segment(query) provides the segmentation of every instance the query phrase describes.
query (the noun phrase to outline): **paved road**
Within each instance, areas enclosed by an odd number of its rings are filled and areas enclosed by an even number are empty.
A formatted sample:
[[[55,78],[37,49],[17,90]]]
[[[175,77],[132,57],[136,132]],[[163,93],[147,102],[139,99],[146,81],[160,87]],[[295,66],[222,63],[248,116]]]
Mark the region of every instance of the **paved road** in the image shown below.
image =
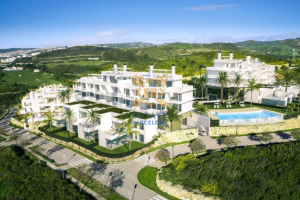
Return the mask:
[[[119,164],[112,164],[106,165],[106,169],[101,173],[95,175],[94,178],[104,184],[109,185],[110,174],[114,169],[119,169],[125,177],[123,186],[117,188],[116,191],[128,199],[137,200],[166,200],[166,199],[146,189],[139,185],[136,177],[139,171],[148,164],[159,168],[165,165],[164,163],[156,160],[154,158],[156,152],[152,152],[148,155],[144,155],[131,161]],[[92,164],[93,162],[82,156],[77,154],[70,150],[61,147],[50,141],[48,141],[41,137],[30,134],[25,130],[23,130],[12,128],[19,132],[20,136],[31,140],[32,143],[36,145],[40,145],[46,150],[42,153],[53,159],[57,163],[68,163],[60,168],[66,169],[64,170],[83,164]],[[207,149],[219,149],[225,147],[224,145],[218,143],[218,141],[207,136],[198,136],[205,144]],[[294,140],[289,133],[283,133],[281,134],[272,134],[273,138],[272,142],[286,142]],[[187,144],[181,144],[183,145],[174,146],[174,156],[191,152],[191,151]],[[246,136],[237,137],[240,142],[239,146],[256,145],[260,144],[260,141],[251,140]],[[0,126],[9,131],[9,123],[10,117],[17,111],[14,109],[0,121]],[[13,141],[8,142],[2,142],[2,145],[10,145],[16,143]],[[173,154],[173,147],[168,147],[167,149]],[[134,188],[137,183],[136,190]]]

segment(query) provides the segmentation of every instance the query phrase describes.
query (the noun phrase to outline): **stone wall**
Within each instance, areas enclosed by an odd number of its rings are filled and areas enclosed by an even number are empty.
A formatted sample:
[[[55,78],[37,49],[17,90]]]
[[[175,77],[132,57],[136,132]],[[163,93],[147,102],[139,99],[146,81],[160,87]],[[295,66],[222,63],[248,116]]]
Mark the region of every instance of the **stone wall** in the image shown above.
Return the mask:
[[[242,135],[254,133],[274,132],[279,131],[295,129],[300,128],[300,117],[296,117],[298,118],[294,118],[275,123],[260,124],[240,125],[236,126],[236,125],[223,126],[215,127],[210,127],[210,131],[209,134],[210,136],[231,135]]]
[[[158,172],[156,179],[157,186],[163,191],[169,194],[170,195],[182,200],[219,200],[218,198],[214,197],[208,197],[203,195],[200,190],[195,190],[192,192],[185,190],[182,186],[178,185],[172,185],[172,183],[159,179],[159,174]]]
[[[157,139],[153,145],[150,146],[154,147],[157,147],[161,145],[172,143],[179,143],[192,140],[198,137],[198,131],[196,128],[192,128],[190,129],[181,130],[170,132],[168,132],[163,134]]]

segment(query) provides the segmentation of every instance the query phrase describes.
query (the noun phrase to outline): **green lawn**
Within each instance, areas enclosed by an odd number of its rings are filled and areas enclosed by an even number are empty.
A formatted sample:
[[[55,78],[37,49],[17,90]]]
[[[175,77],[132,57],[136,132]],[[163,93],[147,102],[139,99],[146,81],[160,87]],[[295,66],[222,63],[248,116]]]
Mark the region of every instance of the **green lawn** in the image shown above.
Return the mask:
[[[69,138],[69,131],[63,131],[61,132],[56,133],[54,134],[65,138]],[[71,132],[71,137],[76,136],[76,134]]]
[[[74,140],[78,141],[78,142],[80,142],[86,145],[94,145],[95,144],[93,141],[88,141],[77,137],[76,138],[74,138]],[[96,141],[97,142],[97,141]],[[97,144],[98,144],[98,143]]]
[[[170,195],[165,192],[164,192],[157,186],[156,182],[156,178],[158,171],[158,169],[156,168],[147,166],[140,171],[137,176],[139,182],[145,187],[153,191],[166,198],[170,200],[178,200],[178,199]]]
[[[115,154],[113,155],[125,153],[129,151],[129,143],[127,143],[124,145],[111,150],[109,149],[98,145],[93,148],[101,152],[111,154]],[[131,146],[131,150],[133,150],[142,148],[146,146],[148,146],[148,144],[144,144],[136,141],[132,141]]]
[[[62,83],[54,79],[54,77],[50,74],[44,74],[43,72],[39,72],[35,73],[33,71],[29,70],[24,70],[22,71],[4,71],[4,77],[2,78],[1,79],[10,84],[15,83],[25,83],[29,85],[36,86],[48,85],[53,84],[58,84]]]

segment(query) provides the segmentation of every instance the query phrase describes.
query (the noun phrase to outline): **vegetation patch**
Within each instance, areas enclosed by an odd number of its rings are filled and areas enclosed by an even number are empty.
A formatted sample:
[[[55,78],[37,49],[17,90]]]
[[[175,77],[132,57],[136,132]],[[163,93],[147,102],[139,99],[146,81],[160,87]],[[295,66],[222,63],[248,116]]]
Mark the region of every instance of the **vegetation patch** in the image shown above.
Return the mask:
[[[95,102],[84,100],[82,101],[76,101],[69,103],[66,104],[69,105],[74,105],[79,104],[88,105],[95,104]]]
[[[165,180],[177,185],[183,185],[185,189],[190,191],[197,189],[208,195],[216,195],[224,199],[238,200],[267,199],[280,199],[284,196],[284,199],[300,199],[299,187],[300,167],[300,142],[291,142],[287,143],[239,148],[232,149],[220,152],[214,151],[202,156],[197,157],[190,155],[176,157],[172,163],[162,170],[160,177]]]
[[[170,195],[165,192],[164,192],[157,186],[156,181],[156,177],[159,170],[156,168],[148,166],[139,171],[139,172],[137,176],[139,183],[143,185],[145,187],[168,199],[171,200],[178,200],[178,199]]]
[[[8,197],[12,199],[64,199],[68,200],[79,199],[94,199],[85,192],[79,192],[79,188],[70,182],[66,179],[62,179],[61,175],[50,168],[46,164],[40,163],[38,159],[34,157],[19,146],[11,146],[9,147],[0,147],[0,169],[1,173],[0,180],[0,199],[7,199]]]
[[[93,104],[95,105],[91,105],[83,107],[85,109],[100,108],[111,108],[112,106],[104,104]]]

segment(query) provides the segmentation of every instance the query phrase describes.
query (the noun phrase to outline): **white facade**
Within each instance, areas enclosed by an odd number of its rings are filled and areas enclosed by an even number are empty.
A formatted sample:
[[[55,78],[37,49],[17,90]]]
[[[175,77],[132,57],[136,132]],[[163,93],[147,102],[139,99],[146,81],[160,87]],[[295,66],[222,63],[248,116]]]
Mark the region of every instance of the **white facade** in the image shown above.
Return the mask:
[[[230,53],[229,56],[222,56],[220,51],[218,54],[218,58],[214,60],[214,67],[207,67],[206,75],[207,81],[207,86],[213,86],[220,87],[216,82],[216,78],[218,77],[219,72],[227,72],[230,80],[235,80],[234,79],[237,74],[240,74],[242,79],[241,87],[254,77],[256,82],[262,84],[273,84],[275,81],[275,66],[271,65],[267,65],[264,63],[259,61],[258,58],[253,59],[248,55],[245,60],[239,59],[233,59],[233,53]],[[225,87],[235,87],[233,81]]]
[[[61,85],[51,85],[49,86],[45,86],[41,87],[37,90],[33,91],[31,91],[26,95],[22,98],[21,104],[22,104],[21,114],[27,114],[31,113],[35,115],[35,121],[39,121],[43,119],[43,114],[49,111],[49,110],[55,112],[55,119],[58,120],[63,120],[62,112],[63,110],[63,104],[58,97],[59,92],[63,90],[66,90],[67,88]],[[76,96],[72,93],[70,100],[71,101],[75,101],[74,96]],[[56,122],[54,122],[54,125],[56,125]]]
[[[291,103],[293,99],[296,100],[299,93],[299,88],[295,86],[291,86],[287,88],[287,92],[285,87],[280,86],[278,87],[261,88],[258,90],[254,90],[252,93],[252,102],[254,103],[263,104],[267,105],[280,106],[284,107]],[[251,102],[251,92],[246,92],[245,90],[244,101],[249,102]]]
[[[12,66],[14,67],[7,67],[2,71],[19,71],[23,70],[23,67],[18,67]]]
[[[153,117],[146,119],[141,119],[137,117],[133,120],[144,124],[137,126],[137,130],[140,132],[137,136],[133,135],[132,139],[143,143],[147,143],[153,140],[153,137],[159,133],[158,125],[159,121],[157,116],[165,110],[164,105],[172,105],[177,107],[180,115],[193,110],[193,87],[182,83],[182,75],[175,75],[175,66],[172,66],[172,70],[166,70],[154,69],[153,65],[150,65],[149,72],[131,72],[125,63],[121,69],[115,64],[112,71],[102,71],[101,74],[92,74],[77,80],[78,84],[74,88],[75,91],[80,91],[75,97],[78,102],[85,100],[97,103],[100,107],[92,109],[100,110],[99,119],[99,124],[96,125],[95,129],[98,133],[99,145],[109,148],[113,148],[120,145],[125,141],[127,136],[119,132],[118,127],[124,122],[117,117],[123,114],[151,113]],[[86,116],[90,109],[87,105],[73,104],[66,104],[64,108],[73,110],[78,117],[77,121],[73,123],[73,127],[77,130],[78,137],[90,141],[93,128],[91,124],[87,120]],[[106,112],[103,110],[108,109],[100,105],[105,105],[114,108],[120,108],[122,113],[117,113],[113,111]]]

